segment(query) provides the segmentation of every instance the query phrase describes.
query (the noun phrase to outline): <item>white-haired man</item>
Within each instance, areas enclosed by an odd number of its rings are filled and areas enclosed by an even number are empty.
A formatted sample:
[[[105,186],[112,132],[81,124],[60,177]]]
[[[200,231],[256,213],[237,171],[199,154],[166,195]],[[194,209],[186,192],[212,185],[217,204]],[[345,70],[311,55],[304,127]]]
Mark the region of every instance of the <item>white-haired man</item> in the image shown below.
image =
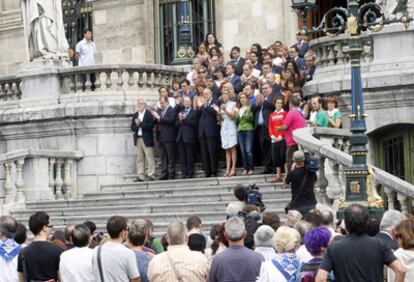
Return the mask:
[[[393,235],[395,227],[401,223],[402,221],[406,219],[406,217],[400,212],[396,210],[387,210],[383,215],[380,225],[380,232],[375,236],[379,239],[383,241],[388,248],[395,251],[399,248],[399,246],[395,240]]]

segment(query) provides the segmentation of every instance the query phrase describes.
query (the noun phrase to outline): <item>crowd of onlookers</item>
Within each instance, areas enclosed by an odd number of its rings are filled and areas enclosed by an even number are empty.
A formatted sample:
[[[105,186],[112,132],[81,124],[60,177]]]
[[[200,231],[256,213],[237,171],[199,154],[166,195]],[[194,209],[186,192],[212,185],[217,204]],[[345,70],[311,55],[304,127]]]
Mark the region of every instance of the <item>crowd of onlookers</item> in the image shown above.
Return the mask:
[[[206,282],[244,281],[248,282],[319,281],[385,281],[414,281],[414,220],[395,210],[386,211],[381,218],[368,214],[367,209],[357,204],[350,205],[345,209],[342,220],[336,221],[333,213],[329,210],[313,209],[304,214],[294,209],[289,210],[283,222],[275,211],[260,212],[259,208],[246,200],[247,189],[237,185],[234,190],[237,200],[227,206],[227,220],[206,230],[198,216],[190,216],[185,224],[178,221],[169,224],[165,234],[158,239],[154,234],[154,227],[150,220],[136,219],[130,222],[122,216],[113,216],[108,219],[105,233],[97,232],[95,223],[89,221],[79,224],[68,224],[64,231],[54,230],[53,223],[47,213],[39,211],[31,215],[27,224],[35,237],[27,242],[26,227],[8,215],[0,218],[0,282],[26,281],[99,282],[132,282],[142,281],[167,282],[171,281]]]
[[[255,166],[260,165],[264,167],[263,173],[277,173],[273,182],[282,182],[282,171],[288,172],[292,161],[293,152],[297,150],[297,145],[292,136],[292,132],[296,129],[307,126],[332,127],[337,128],[341,127],[342,119],[335,97],[322,98],[318,96],[310,98],[303,96],[302,87],[306,82],[311,80],[315,71],[315,57],[301,33],[297,32],[297,43],[289,47],[278,40],[264,49],[260,44],[253,44],[244,54],[237,45],[231,49],[229,60],[224,57],[225,50],[212,33],[208,34],[205,42],[201,42],[198,46],[192,69],[182,81],[173,80],[170,87],[164,86],[159,88],[159,103],[147,106],[144,100],[138,100],[138,111],[133,115],[131,125],[137,150],[138,160],[136,181],[155,180],[154,144],[158,144],[161,161],[161,174],[159,179],[174,179],[176,175],[175,166],[180,161],[182,178],[192,178],[194,174],[194,164],[200,152],[205,177],[218,176],[218,161],[223,153],[226,163],[225,176],[235,176],[238,161],[243,168],[242,175],[251,175],[255,173]],[[155,131],[156,142],[154,142],[153,131]]]

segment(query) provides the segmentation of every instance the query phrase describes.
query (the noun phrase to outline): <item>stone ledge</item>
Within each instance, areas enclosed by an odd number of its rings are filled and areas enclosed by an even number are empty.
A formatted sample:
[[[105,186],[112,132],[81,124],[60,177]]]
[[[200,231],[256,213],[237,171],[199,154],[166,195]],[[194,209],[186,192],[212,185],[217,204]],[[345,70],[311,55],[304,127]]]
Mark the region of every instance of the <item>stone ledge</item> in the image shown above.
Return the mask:
[[[18,151],[9,152],[4,154],[0,154],[0,163],[3,163],[7,161],[12,161],[23,158],[62,158],[69,159],[78,160],[83,158],[83,151],[78,150],[72,151],[49,150],[45,149],[33,150],[29,149],[16,150]]]

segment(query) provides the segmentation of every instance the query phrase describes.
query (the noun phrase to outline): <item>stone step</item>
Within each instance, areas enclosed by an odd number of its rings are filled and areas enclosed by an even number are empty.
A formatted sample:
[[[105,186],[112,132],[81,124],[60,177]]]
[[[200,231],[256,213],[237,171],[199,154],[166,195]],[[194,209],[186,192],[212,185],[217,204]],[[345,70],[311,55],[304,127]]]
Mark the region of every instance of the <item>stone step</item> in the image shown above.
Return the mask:
[[[214,211],[225,211],[227,206],[230,201],[206,201],[198,202],[188,201],[190,202],[168,203],[163,204],[159,203],[151,204],[130,205],[110,206],[88,206],[74,207],[52,208],[44,208],[43,210],[53,217],[58,216],[66,216],[99,215],[109,215],[113,212],[114,208],[122,208],[122,212],[133,213],[143,213],[147,214],[156,213],[166,213],[174,211],[185,212],[202,212],[203,210]],[[291,199],[287,195],[276,199],[268,199],[264,200],[266,207],[270,209],[276,208],[288,202]],[[20,218],[26,218],[39,209],[35,208],[34,209],[18,210],[13,212],[13,215]]]

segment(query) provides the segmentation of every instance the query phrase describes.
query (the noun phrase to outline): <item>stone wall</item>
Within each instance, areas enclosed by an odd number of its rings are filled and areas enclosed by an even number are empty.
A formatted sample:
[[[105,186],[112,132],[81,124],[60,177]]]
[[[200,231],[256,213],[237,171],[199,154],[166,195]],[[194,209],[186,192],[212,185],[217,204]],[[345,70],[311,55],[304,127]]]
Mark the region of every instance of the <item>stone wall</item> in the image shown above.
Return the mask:
[[[23,63],[26,57],[26,52],[24,40],[22,20],[20,12],[20,1],[16,0],[0,0],[0,44],[1,48],[0,57],[0,75],[14,74],[22,63]]]
[[[154,63],[154,58],[153,23],[153,10],[152,1],[146,0],[94,0],[93,3],[93,21],[94,37],[97,47],[97,62],[106,64],[127,63]]]
[[[216,21],[217,37],[222,43],[227,53],[235,45],[239,46],[244,54],[245,50],[250,47],[252,43],[260,43],[264,48],[277,40],[280,40],[289,45],[295,43],[295,35],[297,28],[297,19],[296,15],[291,8],[291,1],[277,0],[228,0],[224,1],[216,1]]]

